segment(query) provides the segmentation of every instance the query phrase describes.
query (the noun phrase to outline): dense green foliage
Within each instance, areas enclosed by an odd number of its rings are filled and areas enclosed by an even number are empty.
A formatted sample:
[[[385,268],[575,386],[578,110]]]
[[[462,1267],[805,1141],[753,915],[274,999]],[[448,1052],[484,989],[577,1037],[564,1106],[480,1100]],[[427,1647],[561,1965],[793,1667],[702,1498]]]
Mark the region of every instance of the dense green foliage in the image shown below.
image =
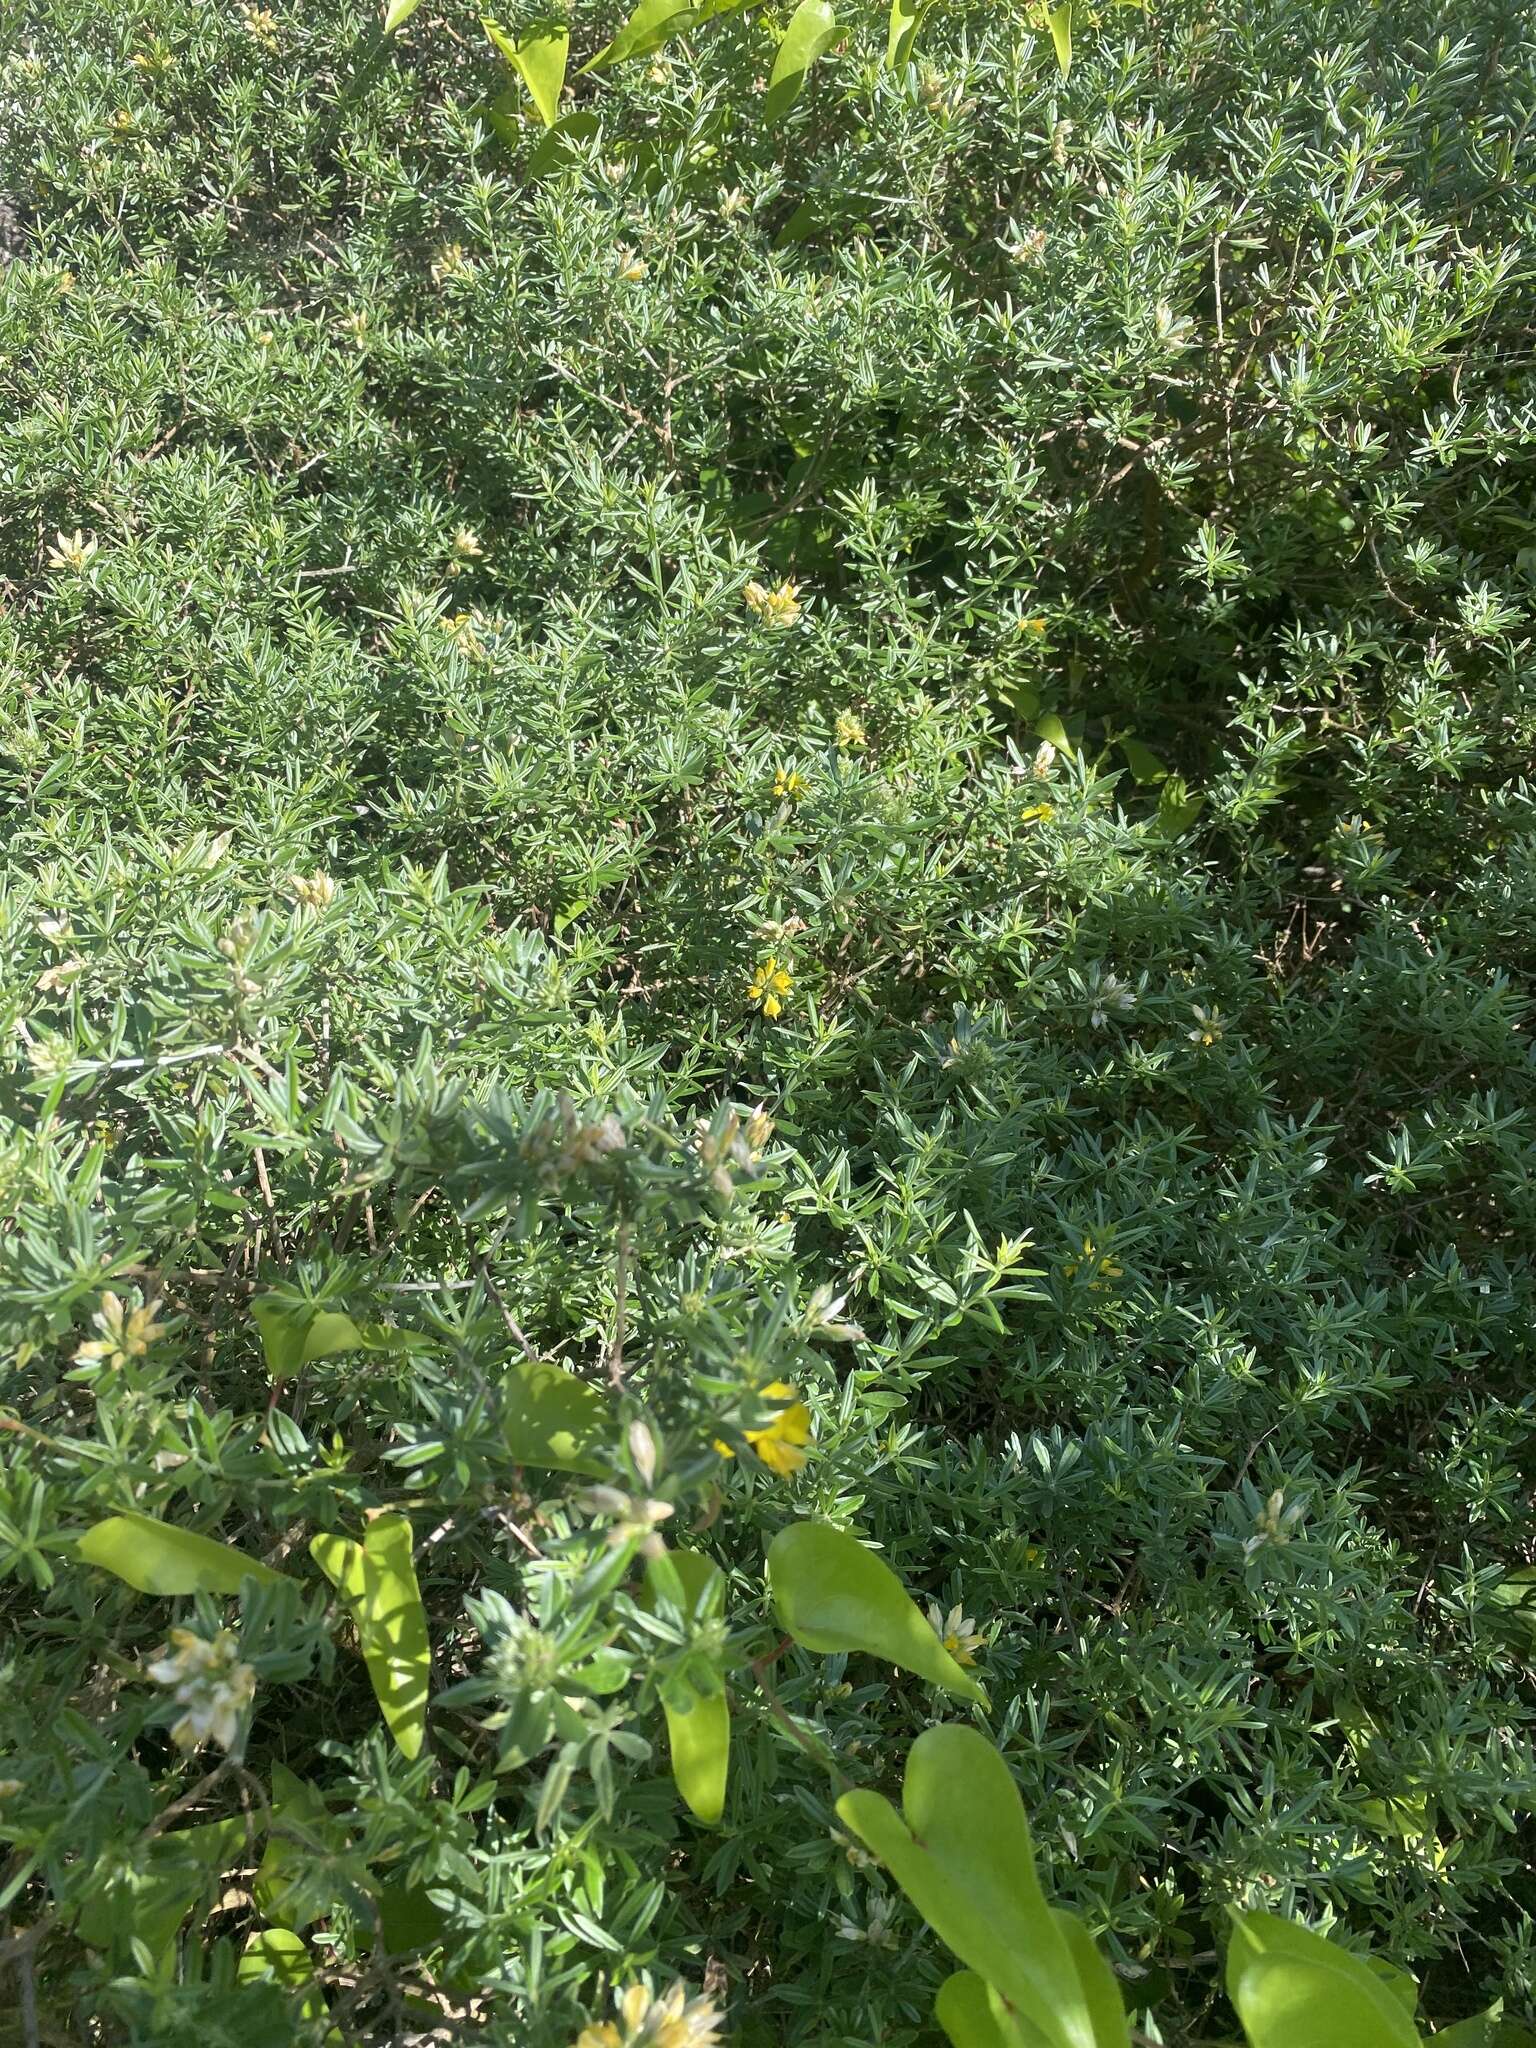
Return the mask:
[[[561,2048],[640,1971],[710,1989],[743,2046],[929,2041],[943,1952],[837,1822],[824,1748],[857,1785],[893,1792],[913,1737],[966,1707],[871,1659],[773,1650],[763,1551],[799,1515],[852,1526],[922,1599],[971,1618],[990,1729],[1023,1792],[1048,1894],[1085,1915],[1141,2023],[1174,2044],[1233,2031],[1211,1930],[1223,1903],[1293,1912],[1416,1973],[1432,2019],[1533,2002],[1531,1636],[1506,1583],[1530,1554],[1536,800],[1525,779],[1536,733],[1536,46],[1515,0],[1084,10],[1066,83],[1039,25],[993,0],[950,0],[894,71],[871,5],[776,124],[759,107],[787,8],[744,11],[571,89],[598,131],[563,148],[485,115],[508,75],[472,20],[429,0],[391,42],[346,0],[264,10],[9,0],[0,145],[0,1009],[1,1830],[8,1957],[43,2038],[195,2044],[322,2039],[270,1979],[234,1984],[271,1804],[317,1891],[300,1917],[344,2040],[408,2031]],[[599,1583],[615,1554],[577,1476],[530,1468],[508,1410],[527,1350],[577,1370],[652,1432],[672,1531],[723,1567],[729,1642]],[[389,1737],[313,1541],[407,1513],[434,1657],[431,1742],[408,1763]],[[221,1538],[287,1575],[235,1599],[142,1594],[74,1552],[93,1522],[133,1511]],[[177,1750],[162,1645],[229,1625],[256,1682],[232,1766]],[[685,1814],[665,1767],[668,1692],[735,1658],[732,1777],[719,1830]],[[426,1333],[294,1361],[274,1385],[253,1300]],[[815,1438],[798,1472],[752,1454],[781,1382],[804,1393]],[[647,1492],[644,1442],[616,1429],[585,1476]],[[598,49],[619,10],[576,0],[571,48]]]

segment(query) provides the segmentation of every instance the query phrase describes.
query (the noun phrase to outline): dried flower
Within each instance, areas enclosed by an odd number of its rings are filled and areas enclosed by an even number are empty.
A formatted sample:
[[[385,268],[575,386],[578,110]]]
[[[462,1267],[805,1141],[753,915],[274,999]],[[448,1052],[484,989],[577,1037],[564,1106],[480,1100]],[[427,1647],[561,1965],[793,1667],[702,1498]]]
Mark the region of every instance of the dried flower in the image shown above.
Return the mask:
[[[275,15],[269,8],[247,5],[241,8],[246,33],[265,48],[274,49],[277,43],[277,23]]]
[[[170,1631],[170,1644],[161,1658],[147,1666],[147,1675],[157,1683],[174,1689],[175,1702],[186,1710],[171,1728],[172,1741],[181,1749],[192,1750],[211,1740],[226,1752],[235,1746],[242,1714],[254,1696],[255,1674],[251,1666],[238,1661],[238,1641],[231,1631],[221,1629],[211,1641],[185,1628]]]
[[[676,1510],[673,1503],[640,1495],[632,1495],[610,1485],[595,1485],[576,1495],[576,1504],[592,1516],[609,1518],[611,1523],[606,1540],[609,1545],[616,1548],[631,1542],[637,1543],[642,1554],[648,1557],[661,1556],[665,1546],[656,1532],[659,1524],[672,1516]]]

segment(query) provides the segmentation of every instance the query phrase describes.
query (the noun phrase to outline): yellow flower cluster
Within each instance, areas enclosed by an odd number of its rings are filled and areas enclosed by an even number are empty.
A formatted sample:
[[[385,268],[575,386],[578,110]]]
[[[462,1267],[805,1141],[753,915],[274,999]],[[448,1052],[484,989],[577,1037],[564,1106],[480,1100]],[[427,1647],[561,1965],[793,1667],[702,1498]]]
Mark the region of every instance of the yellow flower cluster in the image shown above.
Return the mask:
[[[747,994],[749,1002],[770,1020],[777,1019],[782,1013],[784,1002],[792,990],[793,978],[789,970],[781,965],[776,955],[769,955],[755,969],[749,981]]]
[[[716,2048],[723,2020],[712,2000],[702,1995],[689,1998],[686,1987],[680,1981],[658,1997],[647,1983],[632,1984],[616,1995],[615,2004],[618,2018],[583,2029],[574,2048]]]
[[[776,629],[790,628],[800,619],[802,608],[799,599],[799,585],[787,579],[771,589],[754,580],[746,585],[744,595],[745,604],[766,626]]]
[[[742,1432],[758,1458],[780,1477],[790,1477],[806,1463],[805,1447],[811,1440],[811,1413],[792,1384],[777,1380],[760,1389],[763,1398],[781,1401],[785,1404],[765,1428]],[[718,1439],[713,1448],[730,1458],[734,1453],[729,1445]]]
[[[1097,1246],[1092,1236],[1084,1236],[1081,1257],[1064,1263],[1062,1270],[1065,1278],[1072,1279],[1081,1271],[1089,1276],[1090,1291],[1100,1291],[1106,1282],[1123,1278],[1123,1268],[1108,1252]]]

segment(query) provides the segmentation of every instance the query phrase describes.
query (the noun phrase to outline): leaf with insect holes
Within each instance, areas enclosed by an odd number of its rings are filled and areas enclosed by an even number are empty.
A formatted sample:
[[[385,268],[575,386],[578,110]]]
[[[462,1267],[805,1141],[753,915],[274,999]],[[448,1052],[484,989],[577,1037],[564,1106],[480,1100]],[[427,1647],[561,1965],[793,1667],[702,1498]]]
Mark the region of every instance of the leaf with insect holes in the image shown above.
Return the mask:
[[[131,1511],[115,1515],[96,1524],[77,1540],[77,1555],[85,1562],[104,1568],[141,1593],[169,1597],[202,1593],[238,1595],[245,1580],[278,1584],[286,1575],[212,1538]]]
[[[766,1554],[768,1577],[777,1614],[784,1629],[804,1647],[825,1655],[861,1651],[905,1668],[945,1690],[985,1705],[986,1695],[977,1681],[948,1653],[891,1568],[850,1534],[827,1523],[804,1521],[781,1529]]]
[[[424,1744],[430,1663],[429,1635],[412,1558],[411,1524],[403,1514],[381,1514],[367,1525],[361,1544],[333,1534],[318,1534],[309,1545],[312,1557],[341,1595],[354,1621],[373,1687],[385,1720],[404,1757],[414,1760]]]

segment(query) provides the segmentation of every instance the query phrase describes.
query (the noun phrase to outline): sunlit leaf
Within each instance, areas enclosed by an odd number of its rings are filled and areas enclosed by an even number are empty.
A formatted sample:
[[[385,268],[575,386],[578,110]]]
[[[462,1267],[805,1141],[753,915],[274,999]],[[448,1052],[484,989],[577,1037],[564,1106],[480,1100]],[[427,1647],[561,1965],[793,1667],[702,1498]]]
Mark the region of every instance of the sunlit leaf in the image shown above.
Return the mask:
[[[110,1572],[141,1593],[170,1597],[204,1593],[232,1595],[239,1593],[244,1579],[276,1584],[285,1575],[231,1547],[209,1538],[131,1511],[102,1520],[77,1540],[77,1556]]]
[[[979,1973],[1052,2048],[1114,2048],[1128,2039],[1122,2014],[1117,2029],[1101,2035],[1099,2022],[1114,2009],[1105,2005],[1099,1973],[1086,1985],[1077,1965],[1075,1938],[1047,1905],[1036,1875],[1031,1841],[1020,1795],[1005,1762],[987,1738],[971,1728],[943,1724],[920,1735],[908,1755],[900,1814],[882,1795],[862,1790],[847,1793],[836,1804],[841,1821],[879,1858],[931,1927],[969,1970]]]
[[[593,1477],[607,1477],[611,1468],[601,1455],[603,1445],[613,1442],[617,1425],[611,1401],[602,1390],[548,1361],[529,1361],[510,1368],[501,1390],[504,1439],[516,1463],[543,1469],[563,1470]]]
[[[1026,2048],[1019,2030],[1012,2023],[1005,2004],[980,1975],[968,1970],[953,1973],[940,1988],[935,2004],[935,2015],[953,2048]]]
[[[694,24],[699,17],[700,8],[689,0],[640,0],[614,38],[581,68],[580,75],[604,68],[629,58],[649,54],[670,37]]]
[[[1048,13],[1047,21],[1062,77],[1066,78],[1070,71],[1072,58],[1073,9],[1071,0],[1063,1]]]
[[[300,2016],[307,2021],[323,2021],[327,2015],[325,1998],[314,1978],[314,1962],[307,1945],[299,1935],[285,1928],[275,1927],[256,1931],[248,1939],[237,1966],[237,1980],[244,1983],[270,1978],[287,1990],[296,1991],[308,1987],[298,2006]]]
[[[111,1867],[103,1881],[87,1893],[76,1924],[80,1938],[90,1947],[126,1959],[129,1941],[141,1942],[152,1958],[156,1974],[167,1974],[174,1967],[176,1934],[193,1905],[212,1889],[219,1877],[245,1850],[249,1835],[244,1818],[237,1816],[159,1835],[141,1847],[131,1865]]]
[[[692,1690],[692,1703],[685,1706],[664,1695],[663,1702],[673,1776],[680,1795],[691,1812],[708,1826],[717,1824],[723,1812],[729,1765],[730,1735],[729,1705],[723,1689],[706,1695]],[[647,1604],[654,1607],[659,1597],[673,1589],[665,1583],[671,1577],[681,1595],[684,1615],[700,1621],[719,1611],[725,1577],[713,1561],[697,1552],[680,1548],[649,1564]]]
[[[436,1341],[424,1332],[375,1323],[359,1323],[343,1312],[313,1309],[282,1294],[257,1295],[250,1308],[261,1335],[267,1368],[274,1381],[285,1380],[302,1365],[323,1357],[361,1349],[384,1352],[431,1349]]]
[[[781,1626],[803,1647],[825,1654],[861,1651],[894,1663],[946,1690],[984,1704],[986,1696],[978,1682],[950,1656],[891,1568],[852,1536],[830,1524],[806,1521],[789,1525],[774,1538],[767,1555],[768,1577]]]
[[[1420,2035],[1399,1996],[1364,1961],[1312,1931],[1277,1915],[1229,1909],[1233,1929],[1227,1952],[1226,1985],[1252,2048],[1420,2048]]]
[[[810,68],[839,34],[835,13],[829,0],[801,0],[787,26],[775,58],[764,103],[764,117],[769,123],[779,120],[799,96]]]
[[[344,1599],[353,1619],[373,1687],[385,1720],[402,1754],[411,1760],[419,1754],[424,1743],[430,1668],[430,1642],[412,1558],[411,1525],[405,1516],[384,1513],[369,1523],[361,1544],[330,1534],[318,1534],[309,1545],[313,1558]]]
[[[386,36],[391,35],[408,20],[420,4],[420,0],[390,0],[385,18],[383,31]]]
[[[559,117],[559,102],[564,82],[569,48],[569,29],[562,23],[545,23],[531,29],[515,40],[491,19],[484,17],[481,23],[489,39],[521,77],[547,129],[553,127]]]
[[[894,69],[910,62],[916,36],[928,14],[932,11],[934,0],[891,0],[886,57],[887,66]]]
[[[1143,785],[1161,782],[1167,779],[1169,772],[1162,760],[1141,742],[1131,737],[1124,737],[1117,743],[1135,781]]]

